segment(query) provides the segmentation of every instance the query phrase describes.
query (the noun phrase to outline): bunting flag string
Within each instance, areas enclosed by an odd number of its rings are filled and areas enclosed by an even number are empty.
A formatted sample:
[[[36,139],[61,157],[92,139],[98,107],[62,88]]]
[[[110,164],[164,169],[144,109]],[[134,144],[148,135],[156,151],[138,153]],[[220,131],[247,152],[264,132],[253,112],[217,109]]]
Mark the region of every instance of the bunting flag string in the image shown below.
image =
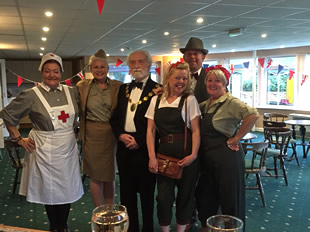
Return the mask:
[[[25,81],[32,83],[37,86],[38,84],[38,83],[30,79],[23,77],[20,75],[16,73],[8,68],[6,68],[6,71],[11,73],[12,74],[17,77],[18,81],[18,86],[19,88],[21,84]],[[85,79],[84,78],[83,74],[82,74],[85,69],[88,68],[89,65],[86,65],[81,71],[74,75],[69,78],[65,79],[65,80],[60,82],[60,83],[64,83],[71,86],[71,80],[76,76],[80,77],[81,79]]]

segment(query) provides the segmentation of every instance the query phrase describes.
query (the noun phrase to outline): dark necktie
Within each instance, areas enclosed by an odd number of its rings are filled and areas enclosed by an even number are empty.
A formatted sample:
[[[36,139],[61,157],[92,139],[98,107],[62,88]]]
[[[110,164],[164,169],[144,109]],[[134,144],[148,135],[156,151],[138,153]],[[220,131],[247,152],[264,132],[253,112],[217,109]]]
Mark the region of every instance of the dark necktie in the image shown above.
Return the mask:
[[[143,83],[144,82],[135,82],[133,79],[130,85],[131,88],[136,87],[142,89]]]
[[[199,76],[198,72],[193,73],[195,74],[191,74],[193,78],[195,78],[197,81]]]

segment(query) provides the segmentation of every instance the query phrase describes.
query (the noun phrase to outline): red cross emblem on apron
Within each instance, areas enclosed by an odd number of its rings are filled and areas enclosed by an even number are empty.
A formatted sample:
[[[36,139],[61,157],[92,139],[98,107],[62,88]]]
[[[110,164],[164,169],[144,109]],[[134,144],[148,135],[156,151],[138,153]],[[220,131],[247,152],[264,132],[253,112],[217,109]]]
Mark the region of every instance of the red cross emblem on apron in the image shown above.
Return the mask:
[[[58,119],[63,121],[64,123],[68,120],[66,119],[69,118],[69,114],[66,114],[64,110],[62,110],[60,116],[59,114]]]

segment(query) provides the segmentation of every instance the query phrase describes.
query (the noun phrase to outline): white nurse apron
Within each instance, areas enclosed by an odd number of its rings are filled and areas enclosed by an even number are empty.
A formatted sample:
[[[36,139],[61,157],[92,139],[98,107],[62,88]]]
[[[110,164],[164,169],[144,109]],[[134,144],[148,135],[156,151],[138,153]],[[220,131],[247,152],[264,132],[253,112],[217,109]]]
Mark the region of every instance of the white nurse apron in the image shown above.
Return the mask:
[[[51,107],[50,106],[38,88],[34,87],[33,89],[46,109],[49,113],[54,127],[54,131],[43,131],[32,129],[28,136],[35,141],[36,147],[33,152],[25,154],[25,165],[23,168],[21,183],[19,194],[25,195],[29,202],[51,205],[72,203],[80,199],[83,194],[83,188],[80,174],[79,153],[73,128],[75,112],[68,86],[63,85],[68,104],[63,106]]]

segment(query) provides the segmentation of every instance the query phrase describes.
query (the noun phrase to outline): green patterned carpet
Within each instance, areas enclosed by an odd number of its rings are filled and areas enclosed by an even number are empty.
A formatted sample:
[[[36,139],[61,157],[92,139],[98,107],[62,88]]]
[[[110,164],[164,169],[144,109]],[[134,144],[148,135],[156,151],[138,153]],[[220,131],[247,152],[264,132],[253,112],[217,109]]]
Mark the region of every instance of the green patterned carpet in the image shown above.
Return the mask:
[[[259,193],[255,190],[246,190],[246,201],[247,205],[246,214],[246,232],[310,232],[310,157],[303,160],[301,147],[298,147],[298,152],[301,165],[302,166],[298,167],[295,160],[286,163],[288,172],[289,186],[285,186],[283,178],[276,179],[269,177],[263,177],[263,182],[267,206],[263,207]],[[11,166],[8,156],[4,150],[1,150],[3,157],[0,161],[0,224],[44,230],[48,230],[48,220],[42,205],[28,203],[21,197],[16,194],[12,194],[12,187],[15,171]],[[89,191],[89,181],[87,178],[84,184],[85,194],[81,199],[72,205],[71,212],[69,218],[69,228],[73,231],[90,232],[90,222],[92,207],[93,209]],[[116,185],[116,202],[119,202],[119,186],[117,180]],[[254,176],[249,176],[246,181],[251,184],[255,184]],[[160,231],[158,224],[156,219],[156,231]],[[175,221],[173,221],[172,231],[175,231]],[[191,231],[199,231],[198,225]],[[262,135],[259,133],[259,141]],[[153,216],[156,218],[156,212]]]

